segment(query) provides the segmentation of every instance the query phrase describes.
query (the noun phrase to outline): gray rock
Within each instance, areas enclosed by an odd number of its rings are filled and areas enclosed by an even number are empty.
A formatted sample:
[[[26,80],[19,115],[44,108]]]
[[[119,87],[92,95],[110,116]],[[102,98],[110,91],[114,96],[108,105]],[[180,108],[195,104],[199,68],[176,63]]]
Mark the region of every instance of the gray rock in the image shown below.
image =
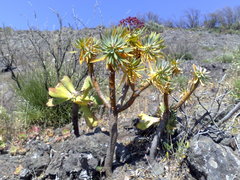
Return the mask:
[[[154,162],[156,163],[152,164],[152,168],[151,169],[152,173],[158,176],[164,175],[162,174],[165,172],[164,168],[164,164],[159,162]]]
[[[0,155],[0,180],[11,180],[20,179],[15,177],[14,173],[15,171],[21,164],[22,166],[23,158],[25,157],[21,156],[12,156],[8,154],[4,154]]]
[[[218,179],[225,180],[237,178],[240,178],[240,157],[236,155],[234,151],[229,147],[224,146],[216,143],[209,137],[203,136],[195,136],[192,140],[190,144],[190,149],[188,153],[188,160],[189,166],[191,173],[195,178],[200,179],[214,180]]]
[[[106,153],[108,142],[109,137],[102,133],[94,133],[87,135],[83,135],[77,138],[73,138],[72,140],[61,143],[53,147],[53,150],[56,149],[48,166],[45,172],[46,177],[50,177],[55,178],[57,177],[61,179],[91,179],[91,177],[94,177],[94,173],[96,173],[96,168],[102,158],[106,156]]]
[[[40,151],[46,152],[50,152],[51,148],[51,145],[41,142],[42,143],[38,143],[37,149]]]
[[[30,180],[32,176],[31,173],[32,172],[28,169],[25,169],[21,170],[21,171],[19,175],[20,179],[23,180]]]
[[[211,138],[215,143],[230,147],[235,151],[237,147],[234,137],[234,136],[224,131],[217,130],[219,129],[213,126],[211,126],[207,128],[208,132],[206,135],[207,136]]]
[[[44,171],[47,167],[50,161],[49,155],[47,153],[43,154],[42,154],[38,152],[33,152],[35,153],[29,154],[30,155],[26,156],[25,161],[25,168],[29,170],[30,174],[35,175],[33,176],[37,176],[41,175],[42,171],[43,173]]]
[[[33,141],[28,143],[30,144],[27,145],[30,150],[27,154],[26,156],[22,156],[22,164],[24,167],[24,169],[22,169],[19,175],[19,178],[22,179],[27,180],[32,178],[33,177],[41,175],[45,171],[47,167],[50,162],[49,151],[50,153],[51,146],[42,142],[41,142],[37,140]]]
[[[234,138],[236,139],[237,147],[240,148],[240,138],[240,134],[239,134]],[[240,150],[239,148],[239,153],[240,151]]]

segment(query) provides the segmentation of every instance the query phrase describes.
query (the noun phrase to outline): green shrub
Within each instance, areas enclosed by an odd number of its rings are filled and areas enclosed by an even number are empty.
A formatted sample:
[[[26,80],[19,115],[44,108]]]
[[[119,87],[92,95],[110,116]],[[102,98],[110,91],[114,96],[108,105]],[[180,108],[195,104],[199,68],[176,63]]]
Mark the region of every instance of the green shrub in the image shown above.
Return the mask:
[[[240,66],[240,47],[238,47],[238,49],[233,53],[234,59],[238,66]]]
[[[175,59],[191,60],[193,60],[194,59],[191,53],[185,52],[187,53],[174,53],[173,56]]]
[[[240,47],[234,54],[234,59],[235,61],[232,66],[234,67],[232,69],[233,77],[231,78],[240,77]],[[240,99],[240,79],[238,78],[237,78],[233,80],[233,93],[234,97],[238,99],[239,101]]]
[[[205,63],[211,63],[215,60],[213,59],[203,59],[202,62]]]
[[[177,142],[174,143],[170,141],[170,142],[166,143],[168,142],[163,142],[163,147],[166,152],[166,156],[165,156],[168,160],[168,158],[172,158],[176,160],[177,162],[181,162],[185,157],[186,159],[186,155],[188,148],[189,150],[189,141],[186,140],[186,138],[182,138],[182,139],[177,141]]]
[[[214,61],[220,62],[223,63],[235,63],[234,67],[236,68],[234,68],[235,70],[238,65],[239,67],[240,57],[240,47],[236,50],[227,52],[224,54],[215,58]]]
[[[234,62],[234,58],[233,54],[230,53],[226,54],[225,54],[219,57],[218,56],[216,60],[222,63],[230,63]]]
[[[22,112],[20,116],[26,126],[34,124],[48,126],[52,126],[57,127],[70,122],[71,118],[71,103],[64,103],[55,107],[50,108],[46,106],[48,99],[48,90],[45,85],[45,75],[42,70],[37,70],[34,72],[30,72],[20,75],[19,76],[19,80],[22,88],[20,89],[16,86],[14,86],[17,94],[20,100],[18,107],[18,111]],[[49,87],[57,81],[57,79],[53,79],[57,76],[48,76],[53,78],[48,80]]]
[[[175,43],[171,46],[168,47],[163,51],[174,59],[189,60],[193,60],[194,58],[194,54],[195,54],[197,50],[195,46],[194,46],[187,40],[182,40],[184,41],[179,41]]]
[[[3,121],[3,120],[8,121],[10,120],[10,118],[9,114],[8,114],[6,109],[2,106],[0,106],[0,120]]]
[[[215,47],[203,46],[202,49],[207,51],[210,52],[215,51],[217,49]]]
[[[233,91],[232,92],[234,97],[240,100],[240,79],[236,79],[233,83]]]
[[[7,139],[11,139],[12,133],[13,127],[12,129],[13,123],[12,119],[11,117],[7,111],[4,107],[0,105],[0,138]]]
[[[154,32],[161,33],[164,31],[164,26],[153,21],[147,21],[149,22],[145,23],[145,27],[146,27],[148,31]]]
[[[11,34],[14,30],[14,29],[8,26],[7,27],[3,26],[4,27],[0,27],[0,31],[4,31],[9,34]]]

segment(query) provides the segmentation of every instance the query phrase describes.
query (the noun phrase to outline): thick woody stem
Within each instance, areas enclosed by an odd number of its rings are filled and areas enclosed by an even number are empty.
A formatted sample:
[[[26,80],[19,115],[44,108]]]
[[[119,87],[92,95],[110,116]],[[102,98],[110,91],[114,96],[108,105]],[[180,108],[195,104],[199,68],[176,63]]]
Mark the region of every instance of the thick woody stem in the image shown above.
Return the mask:
[[[166,93],[165,92],[163,96],[164,102],[165,110],[161,119],[160,123],[157,128],[156,131],[156,133],[152,141],[151,147],[150,150],[150,162],[154,161],[155,157],[157,153],[157,148],[161,138],[161,134],[162,135],[165,128],[169,119],[170,114],[169,105],[169,97],[168,99],[169,95]]]
[[[110,127],[110,140],[108,148],[104,166],[106,174],[108,177],[111,176],[112,172],[112,165],[114,156],[115,148],[117,140],[118,134],[118,126],[117,128],[118,120],[118,115],[116,103],[116,96],[115,77],[115,72],[111,65],[110,67],[109,65],[110,74],[109,75],[109,86],[110,104],[111,108],[110,109],[110,119],[109,123]]]
[[[111,108],[110,104],[106,99],[101,90],[98,82],[96,78],[94,72],[93,65],[94,64],[90,63],[88,65],[88,73],[91,78],[93,85],[93,86],[97,93],[100,98],[105,106],[106,107],[110,109]]]
[[[111,67],[113,66],[109,66],[110,73],[109,76],[109,91],[110,103],[111,111],[114,113],[116,113],[116,96],[115,81],[115,72],[113,68]]]
[[[79,137],[80,136],[78,124],[78,119],[79,105],[75,103],[73,103],[72,108],[72,121],[74,133],[76,137]]]
[[[165,128],[170,115],[170,112],[169,111],[165,111],[163,115],[161,121],[160,119],[160,123],[156,130],[156,133],[152,141],[151,147],[150,150],[150,156],[149,154],[150,158],[150,162],[153,162],[156,156],[157,152],[157,148],[161,138],[161,136]]]
[[[164,105],[165,111],[169,111],[169,94],[165,93],[163,95]]]

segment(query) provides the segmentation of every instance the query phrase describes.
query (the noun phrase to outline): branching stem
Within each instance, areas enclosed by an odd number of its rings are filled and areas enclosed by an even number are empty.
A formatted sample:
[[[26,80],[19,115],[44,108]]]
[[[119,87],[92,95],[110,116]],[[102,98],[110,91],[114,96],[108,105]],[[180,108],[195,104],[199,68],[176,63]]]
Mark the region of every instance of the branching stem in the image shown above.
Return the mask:
[[[94,88],[96,91],[98,95],[101,99],[103,103],[105,106],[106,107],[110,109],[111,108],[110,104],[106,99],[101,90],[98,82],[96,78],[94,72],[93,65],[94,64],[90,63],[88,65],[88,71],[89,75],[91,78]]]
[[[127,102],[123,105],[117,109],[118,114],[119,113],[125,110],[131,106],[134,102],[135,100],[141,93],[142,92],[149,87],[152,83],[149,81],[147,82],[141,87],[137,90],[133,92],[131,96]]]
[[[182,98],[174,107],[173,105],[173,109],[175,110],[182,106],[189,98],[196,89],[200,83],[199,79],[197,82],[191,85],[190,89]]]

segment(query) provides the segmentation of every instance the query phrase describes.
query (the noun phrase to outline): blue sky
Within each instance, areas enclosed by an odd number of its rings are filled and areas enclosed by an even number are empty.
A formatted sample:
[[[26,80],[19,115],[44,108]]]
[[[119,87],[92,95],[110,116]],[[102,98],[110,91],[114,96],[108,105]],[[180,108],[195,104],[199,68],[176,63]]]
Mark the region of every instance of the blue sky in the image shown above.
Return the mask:
[[[120,1],[114,0],[0,0],[0,25],[10,26],[16,29],[27,29],[29,25],[51,30],[56,29],[58,25],[56,16],[53,11],[57,11],[62,16],[64,24],[74,24],[73,13],[88,27],[92,27],[103,24],[103,25],[108,26],[116,23],[123,18],[130,16],[135,16],[139,14],[143,14],[148,12],[152,12],[159,15],[162,19],[177,19],[184,14],[184,11],[191,8],[200,10],[202,14],[209,13],[227,6],[232,7],[240,6],[240,0],[118,0]],[[34,11],[38,17],[34,19]]]

